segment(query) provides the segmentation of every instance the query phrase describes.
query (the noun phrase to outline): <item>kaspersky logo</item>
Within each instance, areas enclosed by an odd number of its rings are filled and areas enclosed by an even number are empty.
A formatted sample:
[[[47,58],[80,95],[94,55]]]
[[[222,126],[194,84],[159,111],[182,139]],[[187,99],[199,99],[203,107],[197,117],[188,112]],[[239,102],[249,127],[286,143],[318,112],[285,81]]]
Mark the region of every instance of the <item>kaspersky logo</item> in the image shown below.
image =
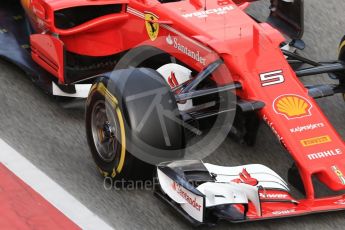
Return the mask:
[[[275,99],[273,103],[273,108],[276,113],[284,116],[288,120],[306,117],[311,115],[312,104],[306,99],[303,97],[298,95],[294,95],[290,94],[292,95],[283,95]]]

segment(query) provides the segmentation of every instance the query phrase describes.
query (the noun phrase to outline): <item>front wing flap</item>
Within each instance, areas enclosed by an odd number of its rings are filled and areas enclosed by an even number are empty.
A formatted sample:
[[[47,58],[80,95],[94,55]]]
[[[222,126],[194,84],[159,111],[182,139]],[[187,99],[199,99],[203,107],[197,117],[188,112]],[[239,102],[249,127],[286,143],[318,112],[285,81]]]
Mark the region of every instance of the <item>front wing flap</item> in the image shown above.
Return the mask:
[[[163,163],[157,166],[157,173],[159,184],[155,188],[155,195],[171,206],[186,219],[196,226],[205,224],[212,225],[223,219],[234,223],[297,216],[330,211],[345,210],[345,195],[334,196],[330,197],[313,199],[304,199],[298,200],[293,198],[285,182],[274,172],[268,168],[262,165],[248,165],[236,167],[225,167],[208,164],[205,164],[201,161],[177,161],[175,162]],[[240,172],[238,178],[234,180],[234,172]],[[269,184],[261,175],[267,175],[268,181],[274,182]],[[261,176],[260,180],[256,180],[257,176]],[[227,176],[230,181],[225,181]],[[226,170],[229,175],[225,175]]]

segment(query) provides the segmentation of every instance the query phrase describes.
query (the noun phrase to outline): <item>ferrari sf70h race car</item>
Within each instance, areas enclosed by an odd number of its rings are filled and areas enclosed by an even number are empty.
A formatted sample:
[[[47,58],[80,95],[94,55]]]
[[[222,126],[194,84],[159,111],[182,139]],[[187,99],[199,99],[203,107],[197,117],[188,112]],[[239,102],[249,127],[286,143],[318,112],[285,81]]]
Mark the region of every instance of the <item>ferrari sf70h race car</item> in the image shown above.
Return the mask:
[[[156,163],[159,182],[154,192],[195,224],[214,223],[220,219],[236,222],[274,218],[345,209],[345,195],[316,198],[312,178],[317,179],[331,190],[340,191],[345,189],[345,148],[343,140],[322,112],[315,99],[345,93],[345,39],[341,40],[338,60],[323,62],[314,61],[297,54],[305,45],[301,39],[303,34],[303,0],[270,0],[267,20],[261,21],[246,10],[255,0],[6,0],[0,0],[0,56],[24,70],[33,81],[51,95],[67,98],[86,98],[86,129],[88,143],[94,160],[101,174],[114,180],[144,179],[147,174],[152,176]],[[282,145],[291,155],[295,163],[288,172],[289,185],[273,171],[262,165],[248,165],[237,167],[223,167],[204,163],[198,160],[187,161],[185,155],[205,152],[206,146],[223,141],[223,136],[230,136],[242,143],[254,145],[260,121],[267,123]],[[334,81],[333,85],[304,85],[299,78],[319,74],[328,74]],[[306,195],[303,199],[293,199],[289,189],[290,184]]]

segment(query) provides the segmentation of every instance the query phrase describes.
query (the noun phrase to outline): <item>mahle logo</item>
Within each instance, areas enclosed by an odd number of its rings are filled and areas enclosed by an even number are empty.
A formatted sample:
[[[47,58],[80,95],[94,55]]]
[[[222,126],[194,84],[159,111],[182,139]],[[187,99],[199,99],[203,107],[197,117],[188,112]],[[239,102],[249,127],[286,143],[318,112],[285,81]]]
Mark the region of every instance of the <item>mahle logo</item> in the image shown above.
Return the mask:
[[[309,154],[307,156],[309,160],[314,160],[326,158],[335,156],[342,155],[343,153],[341,149],[331,149],[333,150],[329,150],[321,152],[320,152]]]

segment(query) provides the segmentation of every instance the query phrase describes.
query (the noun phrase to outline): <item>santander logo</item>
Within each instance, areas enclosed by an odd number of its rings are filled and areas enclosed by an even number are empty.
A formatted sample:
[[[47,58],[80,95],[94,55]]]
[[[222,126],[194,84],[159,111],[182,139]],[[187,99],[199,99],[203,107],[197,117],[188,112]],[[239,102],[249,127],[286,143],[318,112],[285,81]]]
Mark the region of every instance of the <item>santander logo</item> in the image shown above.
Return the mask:
[[[201,207],[203,207],[197,202],[196,197],[192,198],[183,188],[183,187],[175,182],[174,181],[172,185],[171,185],[173,190],[174,190],[195,209],[198,211],[201,211]]]
[[[173,45],[173,41],[171,35],[169,34],[166,38],[166,40],[167,44],[172,45]]]
[[[285,199],[289,198],[289,195],[288,194],[280,193],[264,193],[260,192],[259,194],[260,198],[265,199]]]
[[[167,44],[173,47],[179,51],[191,58],[200,63],[204,66],[206,66],[206,58],[203,57],[200,53],[200,51],[193,50],[193,49],[181,43],[177,37],[173,37],[169,34],[166,38],[166,40]]]

